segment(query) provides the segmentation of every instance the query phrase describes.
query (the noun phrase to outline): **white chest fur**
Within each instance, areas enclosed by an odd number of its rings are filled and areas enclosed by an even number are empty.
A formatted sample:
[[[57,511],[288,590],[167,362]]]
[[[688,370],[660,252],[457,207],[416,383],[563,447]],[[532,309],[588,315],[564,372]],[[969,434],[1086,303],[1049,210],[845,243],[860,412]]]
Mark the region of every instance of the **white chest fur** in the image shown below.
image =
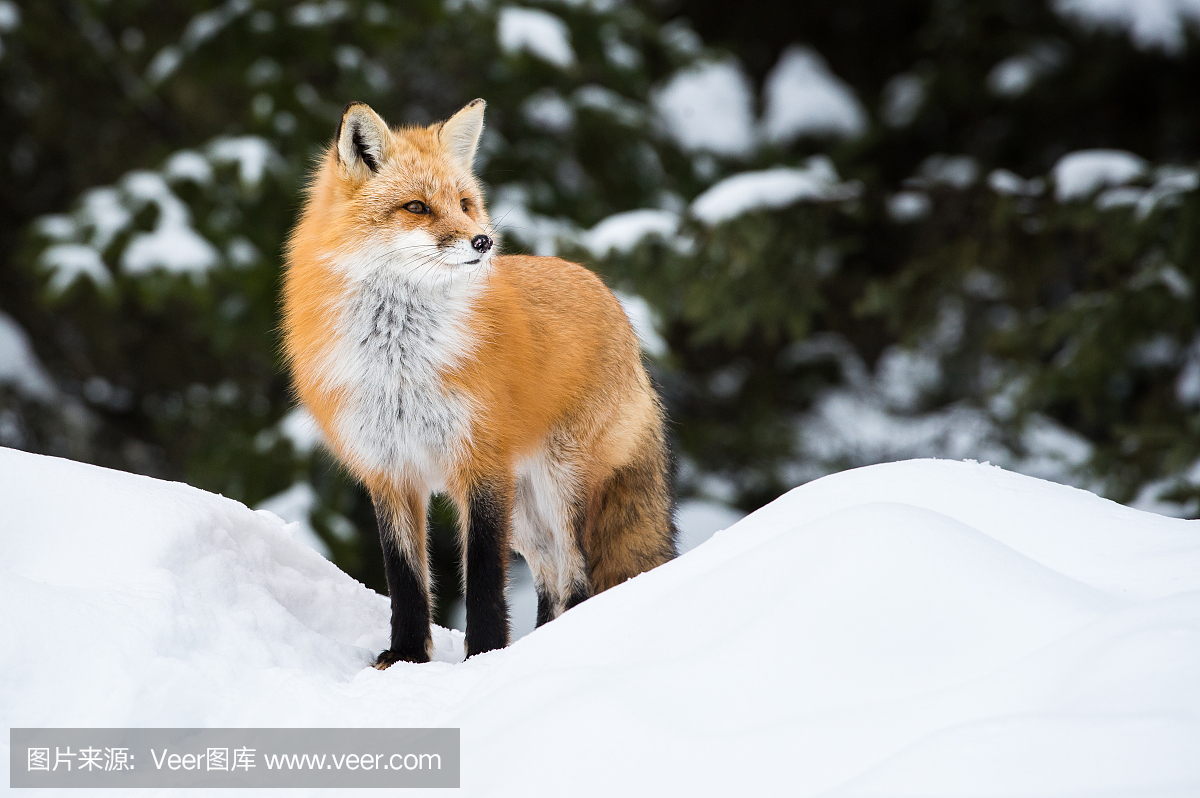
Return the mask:
[[[432,285],[411,282],[397,275],[382,273],[358,281],[340,309],[339,338],[329,351],[329,388],[346,392],[343,409],[335,422],[339,436],[357,465],[369,470],[398,474],[433,491],[443,488],[470,435],[471,408],[466,397],[448,391],[440,375],[470,352],[472,343],[467,322],[472,296],[470,283],[452,282]]]

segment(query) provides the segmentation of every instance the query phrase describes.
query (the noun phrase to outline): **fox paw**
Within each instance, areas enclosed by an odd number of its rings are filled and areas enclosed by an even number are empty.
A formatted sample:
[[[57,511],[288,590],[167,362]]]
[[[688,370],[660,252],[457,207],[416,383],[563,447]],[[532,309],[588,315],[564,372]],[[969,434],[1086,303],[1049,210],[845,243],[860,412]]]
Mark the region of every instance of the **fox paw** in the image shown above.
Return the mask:
[[[405,654],[389,649],[380,653],[373,664],[373,667],[380,670],[385,670],[394,663],[403,661],[408,662],[421,663],[430,661],[429,655],[423,651],[418,654]]]

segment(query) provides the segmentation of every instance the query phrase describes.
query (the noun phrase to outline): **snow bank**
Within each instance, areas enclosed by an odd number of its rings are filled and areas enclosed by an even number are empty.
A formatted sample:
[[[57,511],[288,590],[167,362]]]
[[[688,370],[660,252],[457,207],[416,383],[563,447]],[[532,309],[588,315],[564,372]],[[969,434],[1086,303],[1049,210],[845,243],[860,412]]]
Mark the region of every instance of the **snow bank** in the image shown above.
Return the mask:
[[[1200,785],[1200,527],[1115,505],[1090,494],[982,465],[942,461],[913,461],[858,469],[811,482],[716,535],[679,559],[588,601],[508,648],[461,663],[461,635],[436,629],[437,662],[375,671],[366,665],[385,640],[388,604],[295,540],[277,520],[193,488],[0,449],[0,589],[6,611],[0,618],[0,711],[7,726],[452,726],[462,728],[463,791],[472,795],[786,795],[1059,796],[1098,794],[1186,795]]]

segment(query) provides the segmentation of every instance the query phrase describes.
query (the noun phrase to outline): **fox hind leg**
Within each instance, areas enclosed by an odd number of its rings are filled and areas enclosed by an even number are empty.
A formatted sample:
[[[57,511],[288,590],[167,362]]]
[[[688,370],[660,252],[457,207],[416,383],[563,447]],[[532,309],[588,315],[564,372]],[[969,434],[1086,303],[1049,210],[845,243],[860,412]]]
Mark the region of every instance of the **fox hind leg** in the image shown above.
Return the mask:
[[[580,544],[578,533],[583,520],[585,508],[573,469],[566,462],[544,455],[536,460],[525,463],[518,478],[514,515],[514,547],[527,561],[533,574],[537,596],[537,626],[543,625],[590,596],[586,557]]]
[[[676,557],[677,530],[673,518],[674,505],[669,458],[665,444],[661,439],[650,439],[628,463],[618,468],[593,490],[589,499],[583,539],[587,553],[591,586],[598,593]]]
[[[507,646],[510,634],[507,599],[505,594],[512,513],[512,490],[505,488],[501,479],[477,484],[470,488],[464,507],[460,509],[460,517],[465,523],[462,529],[464,556],[464,591],[467,621],[466,638],[466,653],[468,657]]]

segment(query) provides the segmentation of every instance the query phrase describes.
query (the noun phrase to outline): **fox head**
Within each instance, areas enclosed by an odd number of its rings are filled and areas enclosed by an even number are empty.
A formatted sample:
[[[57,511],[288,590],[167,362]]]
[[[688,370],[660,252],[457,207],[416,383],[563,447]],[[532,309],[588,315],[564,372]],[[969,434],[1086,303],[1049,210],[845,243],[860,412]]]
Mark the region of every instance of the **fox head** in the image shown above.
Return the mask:
[[[478,180],[473,173],[473,161],[483,127],[485,101],[476,98],[446,121],[427,126],[390,128],[377,113],[364,103],[351,103],[345,109],[334,140],[310,195],[310,203],[323,205],[323,224],[334,229],[325,232],[336,237],[339,257],[355,262],[355,270],[394,270],[413,279],[439,282],[460,275],[473,274],[487,266],[495,251],[495,241]]]

